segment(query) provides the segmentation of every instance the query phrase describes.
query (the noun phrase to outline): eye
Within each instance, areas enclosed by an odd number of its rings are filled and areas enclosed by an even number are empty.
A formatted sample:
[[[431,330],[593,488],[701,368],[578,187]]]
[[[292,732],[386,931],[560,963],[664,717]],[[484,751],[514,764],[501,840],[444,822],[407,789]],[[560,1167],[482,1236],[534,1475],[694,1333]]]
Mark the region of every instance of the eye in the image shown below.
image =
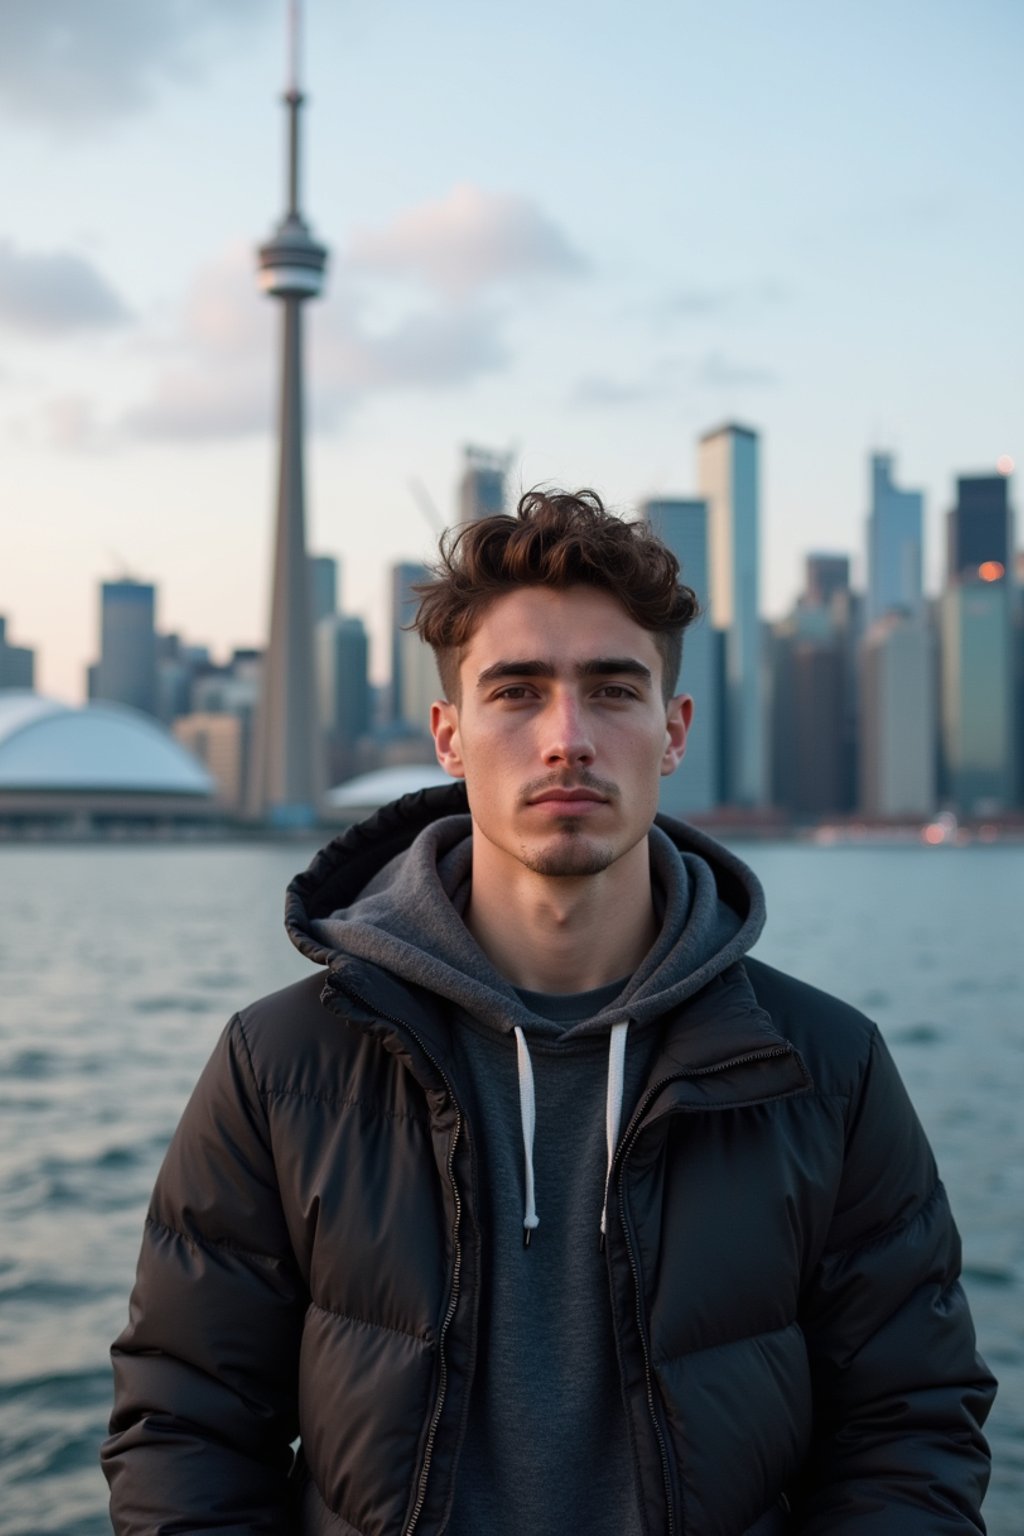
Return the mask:
[[[526,685],[509,685],[496,692],[493,696],[495,699],[516,702],[531,696],[531,692]]]
[[[602,686],[598,691],[599,695],[610,699],[614,701],[635,700],[640,697],[636,689],[627,685],[610,683]]]

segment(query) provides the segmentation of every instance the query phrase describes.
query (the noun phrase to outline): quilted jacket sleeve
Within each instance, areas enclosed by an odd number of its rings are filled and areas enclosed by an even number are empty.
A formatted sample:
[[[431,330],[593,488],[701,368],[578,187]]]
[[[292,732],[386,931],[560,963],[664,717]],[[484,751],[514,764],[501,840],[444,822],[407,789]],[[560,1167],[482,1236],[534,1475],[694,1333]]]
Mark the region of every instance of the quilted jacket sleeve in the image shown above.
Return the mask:
[[[101,1460],[111,1488],[111,1519],[117,1536],[217,1530],[222,1536],[285,1531],[290,1443],[297,1435],[296,1382],[299,1343],[305,1300],[282,1215],[268,1133],[241,1022],[235,1017],[227,1027],[186,1108],[159,1174],[148,1214],[128,1325],[113,1346],[115,1405]]]
[[[960,1281],[960,1242],[929,1147],[888,1051],[876,1030],[862,1083],[849,1108],[844,1172],[826,1249],[805,1308],[805,1325],[814,1373],[815,1441],[799,1506],[798,1528],[803,1536],[961,1536],[985,1530],[979,1510],[988,1479],[989,1456],[981,1431],[996,1385],[976,1351],[973,1325]]]

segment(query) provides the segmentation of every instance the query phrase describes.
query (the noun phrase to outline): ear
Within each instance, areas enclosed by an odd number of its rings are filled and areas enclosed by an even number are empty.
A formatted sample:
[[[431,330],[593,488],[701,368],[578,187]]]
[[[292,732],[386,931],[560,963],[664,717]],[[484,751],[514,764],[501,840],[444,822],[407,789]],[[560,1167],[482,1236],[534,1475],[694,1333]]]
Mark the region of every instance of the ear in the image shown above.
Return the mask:
[[[465,778],[465,771],[462,760],[457,706],[447,701],[436,701],[431,705],[430,728],[434,741],[437,760],[444,770],[454,778]]]
[[[660,776],[668,776],[673,773],[684,755],[687,735],[693,716],[693,698],[687,695],[677,695],[666,705],[666,747],[661,761]]]

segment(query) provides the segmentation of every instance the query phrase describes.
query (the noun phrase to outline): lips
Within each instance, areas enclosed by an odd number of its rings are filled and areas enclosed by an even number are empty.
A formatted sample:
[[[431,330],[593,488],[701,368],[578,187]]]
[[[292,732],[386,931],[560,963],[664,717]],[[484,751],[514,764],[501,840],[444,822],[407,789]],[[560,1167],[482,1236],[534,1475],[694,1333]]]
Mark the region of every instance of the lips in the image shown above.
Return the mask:
[[[585,818],[608,806],[608,797],[594,790],[583,787],[571,788],[557,787],[543,791],[529,800],[528,805],[554,818]]]
[[[535,797],[530,803],[535,804],[552,802],[572,804],[582,802],[588,802],[601,804],[605,803],[605,798],[594,791],[584,788],[560,788],[549,790]]]

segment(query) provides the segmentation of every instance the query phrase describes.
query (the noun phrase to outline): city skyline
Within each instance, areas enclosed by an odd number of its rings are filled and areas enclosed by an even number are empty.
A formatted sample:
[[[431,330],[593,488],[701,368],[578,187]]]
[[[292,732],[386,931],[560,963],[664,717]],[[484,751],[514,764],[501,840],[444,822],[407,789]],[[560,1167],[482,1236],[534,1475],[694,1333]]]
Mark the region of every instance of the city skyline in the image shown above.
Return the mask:
[[[871,589],[883,595],[878,616],[870,619],[871,594],[851,588],[849,557],[818,551],[806,555],[804,589],[783,621],[755,624],[758,437],[749,427],[731,424],[701,437],[702,499],[647,501],[641,512],[679,558],[704,613],[685,643],[681,688],[697,701],[695,725],[681,772],[662,783],[661,807],[671,814],[734,812],[802,820],[860,812],[871,818],[928,820],[939,808],[992,819],[1024,805],[1024,716],[1021,712],[1022,574],[1008,569],[1011,525],[1007,479],[959,476],[957,510],[950,516],[948,582],[934,604],[920,601],[917,494],[894,490],[888,458],[872,458],[879,503],[871,532]],[[101,584],[102,634],[97,660],[89,669],[89,699],[129,707],[123,718],[156,718],[215,775],[218,805],[229,814],[249,807],[260,761],[251,730],[266,664],[254,650],[236,650],[229,666],[214,664],[207,651],[156,631],[154,586],[125,581]],[[410,624],[424,567],[404,562],[391,566],[391,688],[371,698],[364,621],[338,614],[337,561],[321,554],[305,556],[304,590],[318,617],[315,674],[330,784],[373,769],[434,762],[426,722],[439,685],[434,659]],[[0,615],[0,688],[24,688],[31,678],[32,652],[7,647]],[[37,695],[0,693],[9,731],[26,725],[25,712],[58,708]],[[280,820],[277,801],[263,813],[270,824]],[[35,770],[45,779],[57,770],[52,762]],[[496,504],[500,486],[483,493]]]
[[[316,567],[331,566],[332,617],[361,619],[370,640],[370,678],[376,688],[394,688],[396,676],[396,636],[390,617],[394,609],[396,578],[408,589],[413,581],[427,580],[430,548],[436,546],[436,536],[420,561],[394,555],[381,565],[381,599],[372,613],[347,600],[344,550],[310,548],[311,617],[314,627],[328,612],[319,593],[325,574]],[[120,576],[98,576],[96,583],[95,625],[79,663],[83,681],[77,702],[87,701],[90,673],[100,646],[104,620],[103,589],[136,585],[154,590],[157,632],[208,651],[214,664],[226,664],[234,654],[252,650],[251,640],[229,635],[216,644],[206,630],[182,632],[165,623],[160,612],[161,574],[123,571]],[[757,614],[762,624],[780,623],[795,612],[809,577],[808,562],[830,562],[836,558],[848,560],[850,589],[869,600],[870,519],[866,517],[861,548],[850,550],[817,548],[799,551],[793,590],[787,607],[772,614],[762,600]],[[990,485],[994,480],[1005,479],[1009,523],[1015,542],[1015,567],[1008,570],[1010,588],[1024,588],[1024,530],[1017,528],[1014,489],[1017,473],[1005,471],[994,476],[953,474],[957,488]],[[45,663],[45,639],[27,636],[19,620],[16,602],[0,614],[8,635],[7,644],[25,647],[35,656],[35,691],[52,693],[40,685],[40,672]],[[695,490],[639,499],[627,510],[631,519],[650,520],[650,508],[707,505],[707,501]],[[948,516],[956,507],[955,500],[943,515],[942,563],[935,586],[926,586],[922,595],[925,602],[939,602],[950,585],[946,567],[949,539]],[[711,609],[710,586],[700,589],[700,573],[707,577],[707,566],[699,559],[696,569],[688,569],[681,549],[682,579],[696,585],[701,602]],[[702,436],[713,436],[736,427],[735,423],[723,423]],[[869,474],[880,455],[872,452],[866,457]],[[407,599],[401,599],[408,620],[414,612]]]
[[[450,515],[466,442],[513,454],[509,485],[593,483],[617,509],[697,493],[693,442],[724,419],[751,421],[762,435],[763,613],[775,618],[791,606],[805,549],[849,551],[862,587],[870,451],[894,452],[901,482],[925,493],[926,591],[939,590],[955,476],[991,472],[1002,454],[1019,457],[1019,365],[1009,347],[1020,305],[1012,260],[1022,216],[1011,187],[1021,111],[1012,65],[1024,18],[1007,2],[962,11],[841,5],[824,17],[804,0],[771,15],[747,0],[728,0],[714,11],[656,4],[637,19],[568,0],[555,17],[535,0],[467,28],[459,0],[440,0],[427,17],[406,0],[307,8],[306,72],[313,111],[308,184],[319,234],[336,254],[311,353],[310,547],[343,555],[346,607],[370,624],[375,677],[385,671],[384,584],[389,563],[427,559],[435,537],[408,483],[414,479]],[[279,97],[285,6],[277,0],[129,9],[104,0],[82,12],[45,0],[0,16],[0,106],[7,147],[0,233],[0,434],[5,537],[0,604],[19,643],[38,649],[42,690],[78,701],[95,634],[94,586],[124,570],[161,583],[160,625],[215,648],[264,644],[271,558],[266,493],[273,476],[273,323],[253,289],[253,236],[267,226],[268,168],[279,164]]]

